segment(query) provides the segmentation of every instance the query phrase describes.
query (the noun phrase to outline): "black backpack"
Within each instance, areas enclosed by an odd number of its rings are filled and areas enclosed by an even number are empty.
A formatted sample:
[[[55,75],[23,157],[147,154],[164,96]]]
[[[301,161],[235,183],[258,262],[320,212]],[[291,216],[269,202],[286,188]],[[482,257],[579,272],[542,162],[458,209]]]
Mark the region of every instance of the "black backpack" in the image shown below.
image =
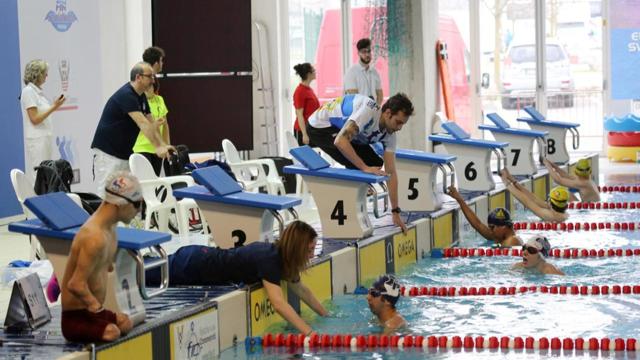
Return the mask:
[[[170,176],[181,175],[186,172],[185,166],[190,163],[189,156],[189,148],[185,145],[175,145],[176,152],[171,152],[168,157],[164,162],[165,176]]]
[[[34,188],[35,193],[38,195],[54,192],[72,192],[70,187],[74,177],[72,168],[69,162],[63,159],[57,160],[44,160],[35,168],[36,172],[36,178]],[[83,207],[90,215],[98,208],[102,201],[100,197],[94,194],[88,193],[76,193],[81,199]]]
[[[45,160],[41,162],[39,166],[35,167],[35,171],[37,172],[34,188],[35,193],[39,195],[54,192],[70,192],[70,187],[73,180],[73,170],[69,162],[63,159],[57,160]]]

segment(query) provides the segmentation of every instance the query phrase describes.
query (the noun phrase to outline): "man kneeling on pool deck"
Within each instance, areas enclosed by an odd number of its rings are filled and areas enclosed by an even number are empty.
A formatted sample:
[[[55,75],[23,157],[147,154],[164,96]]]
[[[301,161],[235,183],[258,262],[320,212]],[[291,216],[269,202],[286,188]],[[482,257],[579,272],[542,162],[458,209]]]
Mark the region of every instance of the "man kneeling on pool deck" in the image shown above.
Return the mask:
[[[548,170],[553,181],[560,185],[565,186],[571,189],[576,189],[580,196],[580,201],[585,202],[596,202],[600,201],[600,196],[596,185],[591,178],[592,169],[588,159],[580,159],[576,164],[574,171],[574,175],[569,174],[554,163],[545,158],[544,163]],[[577,200],[573,194],[571,194],[571,201]]]
[[[405,94],[399,93],[387,99],[381,109],[375,101],[364,95],[353,94],[338,98],[325,104],[310,116],[307,131],[311,142],[315,144],[336,161],[350,169],[358,169],[365,172],[380,175],[389,175],[388,187],[393,223],[405,232],[407,228],[400,216],[401,210],[398,206],[398,179],[395,167],[396,134],[408,121],[414,110],[412,103]],[[370,145],[381,142],[384,149],[383,159],[379,157]],[[384,165],[384,171],[380,168]]]
[[[310,225],[301,221],[294,221],[285,228],[279,240],[274,243],[256,242],[233,249],[224,249],[196,245],[180,247],[175,253],[169,256],[170,286],[183,285],[227,285],[233,283],[251,284],[261,282],[274,309],[300,332],[309,335],[314,331],[296,312],[284,297],[280,284],[282,280],[287,281],[287,288],[293,292],[320,316],[326,316],[328,312],[305,285],[300,281],[300,272],[304,271],[313,257],[317,241],[317,233]],[[147,285],[158,286],[160,282],[160,269],[156,268],[146,272]]]
[[[513,225],[510,213],[507,209],[500,207],[493,209],[489,214],[487,220],[487,225],[481,222],[477,215],[475,214],[458,191],[456,187],[450,185],[448,195],[457,201],[461,209],[467,220],[476,231],[487,240],[492,241],[499,246],[505,247],[518,246],[522,245],[522,241],[515,233],[513,229]]]
[[[81,227],[73,239],[61,286],[61,302],[62,308],[61,323],[62,333],[67,340],[77,342],[113,341],[132,329],[132,323],[126,314],[112,312],[103,308],[106,295],[108,272],[113,271],[117,248],[116,225],[119,222],[129,223],[141,209],[142,198],[139,181],[130,172],[120,171],[108,176],[105,183],[105,198],[97,210]]]
[[[506,187],[516,199],[522,203],[527,208],[544,221],[555,222],[565,222],[568,218],[566,211],[569,199],[569,192],[564,186],[557,186],[551,189],[547,202],[538,199],[536,195],[521,185],[509,172],[506,168],[501,171],[502,180]]]
[[[400,296],[400,286],[394,276],[390,275],[382,275],[372,286],[368,292],[367,299],[371,312],[376,315],[381,324],[384,328],[383,334],[390,334],[407,325],[406,321],[397,311],[395,306]]]
[[[512,269],[517,269],[521,268],[525,269],[536,270],[544,274],[566,275],[553,264],[548,263],[545,259],[549,252],[551,247],[549,242],[545,236],[536,236],[529,239],[526,244],[522,248],[522,253],[523,261],[513,265]]]

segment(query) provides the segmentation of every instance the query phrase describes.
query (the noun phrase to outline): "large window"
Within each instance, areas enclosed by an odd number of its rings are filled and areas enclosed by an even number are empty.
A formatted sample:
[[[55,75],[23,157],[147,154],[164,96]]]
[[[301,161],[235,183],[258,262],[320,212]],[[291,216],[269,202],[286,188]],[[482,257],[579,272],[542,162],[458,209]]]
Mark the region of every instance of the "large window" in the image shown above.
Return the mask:
[[[603,146],[603,116],[602,37],[602,26],[601,1],[581,0],[546,0],[547,70],[546,76],[547,114],[549,118],[580,123],[579,131],[581,135],[580,151],[601,151]]]

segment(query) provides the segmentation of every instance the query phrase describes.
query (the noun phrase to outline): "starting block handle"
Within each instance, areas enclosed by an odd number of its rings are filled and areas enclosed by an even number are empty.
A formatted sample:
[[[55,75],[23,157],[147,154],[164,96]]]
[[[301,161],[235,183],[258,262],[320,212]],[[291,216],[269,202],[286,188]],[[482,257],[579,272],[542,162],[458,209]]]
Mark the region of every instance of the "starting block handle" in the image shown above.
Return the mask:
[[[269,209],[269,211],[274,217],[277,220],[279,229],[279,233],[282,234],[284,231],[284,220],[283,218],[278,211],[271,209]]]
[[[136,262],[137,274],[137,278],[139,285],[139,287],[142,298],[146,300],[163,293],[166,291],[169,285],[169,268],[168,257],[164,249],[158,245],[154,245],[150,249],[157,254],[160,255],[160,259],[152,261],[146,264],[145,264],[140,252],[127,249],[128,252]],[[146,284],[146,271],[156,267],[161,267],[161,283],[158,289],[151,291],[147,291]]]
[[[455,169],[451,163],[447,163],[446,165],[448,166],[450,171],[449,176],[450,177],[447,177],[447,172],[445,167],[444,164],[438,164],[437,166],[440,170],[442,174],[443,194],[447,194],[449,185],[450,186],[455,186]],[[449,183],[447,183],[447,178],[450,178],[449,179]]]
[[[539,163],[544,165],[544,161],[543,161],[547,154],[547,145],[546,141],[544,137],[539,137],[535,139],[538,144],[539,150]]]
[[[373,198],[373,213],[376,218],[380,218],[387,213],[389,208],[389,204],[388,189],[385,182],[378,183],[383,188],[383,192],[379,194],[377,190],[373,184],[368,184],[369,189],[374,193],[370,196]],[[379,196],[383,196],[384,206],[382,213],[380,213],[379,205],[378,204]]]
[[[573,149],[576,150],[579,148],[580,142],[580,136],[577,128],[573,127],[568,129],[570,131],[572,135],[573,145]]]
[[[500,174],[501,170],[506,167],[506,154],[503,148],[495,148],[491,151],[496,154],[497,160],[497,173]]]

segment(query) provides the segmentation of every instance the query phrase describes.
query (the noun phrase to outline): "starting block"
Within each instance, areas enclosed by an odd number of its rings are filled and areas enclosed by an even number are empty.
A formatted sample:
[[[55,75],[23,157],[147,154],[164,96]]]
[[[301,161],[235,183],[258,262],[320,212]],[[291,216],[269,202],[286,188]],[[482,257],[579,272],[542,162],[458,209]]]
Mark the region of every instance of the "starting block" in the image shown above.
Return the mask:
[[[109,274],[104,307],[112,311],[126,313],[135,326],[144,321],[146,314],[142,299],[147,299],[165,292],[169,283],[169,273],[167,255],[160,244],[171,240],[171,235],[164,233],[117,227],[118,249],[116,253],[114,271]],[[26,199],[24,203],[38,218],[9,224],[9,231],[36,236],[52,264],[56,277],[62,282],[73,239],[80,227],[90,216],[64,193],[57,192]],[[145,271],[157,267],[161,267],[161,287],[154,290],[147,290],[145,283]],[[147,248],[160,257],[156,260],[145,263],[140,251]]]
[[[471,191],[489,191],[495,189],[495,184],[490,166],[491,154],[494,153],[497,157],[497,172],[499,173],[503,167],[506,156],[503,149],[509,145],[507,142],[501,142],[478,139],[471,139],[469,134],[467,133],[454,122],[444,122],[441,126],[448,134],[429,135],[429,140],[443,144],[448,153],[458,156],[454,163],[457,170],[463,172],[463,176],[458,175],[458,181],[460,189]]]
[[[301,204],[301,199],[297,198],[258,193],[245,192],[239,184],[217,165],[193,171],[192,176],[200,185],[192,186],[174,191],[175,196],[183,198],[191,198],[196,201],[202,214],[211,228],[211,232],[216,245],[223,249],[237,247],[256,241],[274,242],[273,219],[277,219],[281,234],[284,229],[284,220],[279,213],[280,210],[287,210],[292,214],[294,219],[299,218],[293,207]]]
[[[544,137],[548,135],[549,131],[543,131],[511,128],[507,122],[496,113],[491,113],[486,116],[496,125],[479,125],[480,129],[490,131],[497,141],[506,142],[509,144],[506,150],[506,160],[511,174],[516,175],[521,175],[532,176],[537,173],[538,169],[533,154],[533,150],[534,140],[538,143],[540,154],[540,163],[545,154],[546,148]]]
[[[448,186],[455,184],[455,169],[452,163],[456,160],[456,156],[452,155],[438,154],[420,151],[405,149],[396,149],[395,153],[396,161],[396,170],[398,177],[398,206],[405,211],[434,211],[439,210],[442,206],[443,198],[442,194],[446,194]],[[439,169],[442,174],[442,193],[437,191],[437,172]],[[375,151],[382,156],[384,149],[380,146],[375,146]],[[449,177],[447,177],[447,172],[445,166],[449,168]]]
[[[371,184],[383,183],[389,177],[370,174],[359,170],[331,168],[327,162],[308,146],[303,146],[290,150],[291,155],[303,165],[285,166],[284,173],[299,174],[308,186],[317,206],[321,222],[323,237],[339,239],[358,239],[373,234],[373,227],[367,213],[367,189],[372,188]],[[378,202],[374,201],[374,208]]]
[[[577,128],[581,124],[574,123],[546,120],[544,116],[531,106],[523,108],[532,118],[517,118],[518,121],[525,122],[534,130],[548,131],[546,143],[546,148],[547,158],[552,162],[564,164],[568,163],[570,159],[567,148],[566,141],[567,130],[572,134],[572,143],[574,151],[578,149],[580,137]]]

